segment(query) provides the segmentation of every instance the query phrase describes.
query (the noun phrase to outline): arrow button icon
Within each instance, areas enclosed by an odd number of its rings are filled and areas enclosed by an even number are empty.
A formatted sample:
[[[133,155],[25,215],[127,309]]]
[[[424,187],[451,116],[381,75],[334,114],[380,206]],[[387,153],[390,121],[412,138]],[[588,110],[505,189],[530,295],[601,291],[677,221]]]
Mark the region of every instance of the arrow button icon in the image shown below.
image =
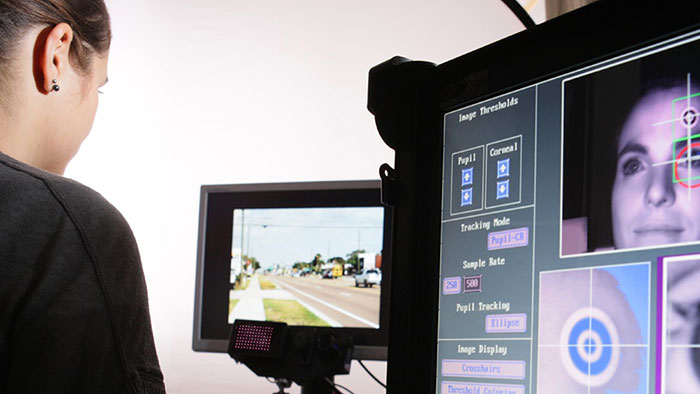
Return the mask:
[[[473,188],[468,188],[466,189],[462,189],[461,192],[461,206],[467,206],[472,205],[473,200],[472,189]]]
[[[461,185],[464,186],[472,185],[473,181],[473,167],[468,167],[470,168],[462,169],[462,180]]]
[[[508,198],[509,196],[509,180],[503,180],[505,181],[497,182],[496,188],[497,186],[497,191],[496,198],[497,200],[502,199]]]
[[[497,163],[497,178],[508,177],[509,175],[509,164],[510,158],[506,158],[508,159],[499,160]]]

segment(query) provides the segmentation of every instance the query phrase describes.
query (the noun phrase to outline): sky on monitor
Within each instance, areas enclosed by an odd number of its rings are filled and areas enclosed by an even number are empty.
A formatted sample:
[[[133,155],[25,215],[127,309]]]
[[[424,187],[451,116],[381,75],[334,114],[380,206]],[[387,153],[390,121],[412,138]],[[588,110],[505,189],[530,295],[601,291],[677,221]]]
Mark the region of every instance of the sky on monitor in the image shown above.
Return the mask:
[[[290,266],[297,261],[310,262],[318,252],[323,260],[338,256],[347,259],[349,253],[355,250],[362,249],[369,253],[380,253],[382,248],[383,222],[383,207],[350,207],[348,208],[290,208],[234,210],[232,245],[232,249],[241,249],[243,254],[257,259],[263,269],[278,266]]]

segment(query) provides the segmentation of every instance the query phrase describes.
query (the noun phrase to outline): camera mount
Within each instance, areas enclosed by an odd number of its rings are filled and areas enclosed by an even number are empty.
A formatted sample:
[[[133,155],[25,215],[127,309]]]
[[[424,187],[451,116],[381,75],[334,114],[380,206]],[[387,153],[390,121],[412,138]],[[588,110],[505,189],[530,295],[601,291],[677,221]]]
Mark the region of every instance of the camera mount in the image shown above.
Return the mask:
[[[274,378],[280,390],[278,393],[284,393],[284,388],[289,387],[284,381],[285,379],[293,381],[302,387],[302,394],[335,394],[332,380],[334,375],[349,374],[353,350],[352,337],[335,332],[329,332],[313,327],[289,326],[285,323],[244,320],[236,320],[233,325],[227,353],[236,361],[245,365],[259,376]]]

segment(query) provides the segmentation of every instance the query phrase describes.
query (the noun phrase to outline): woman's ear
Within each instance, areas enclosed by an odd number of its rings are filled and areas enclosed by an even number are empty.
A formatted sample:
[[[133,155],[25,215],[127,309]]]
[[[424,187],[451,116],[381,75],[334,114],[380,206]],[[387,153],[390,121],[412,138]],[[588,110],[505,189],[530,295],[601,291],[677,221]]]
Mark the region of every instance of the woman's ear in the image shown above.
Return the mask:
[[[61,77],[66,74],[67,69],[71,67],[70,62],[70,48],[73,37],[73,31],[69,24],[63,23],[59,23],[53,27],[45,30],[39,35],[39,41],[37,44],[38,53],[36,78],[42,78],[37,81],[37,86],[43,88],[45,95],[55,90],[54,85],[60,86]]]

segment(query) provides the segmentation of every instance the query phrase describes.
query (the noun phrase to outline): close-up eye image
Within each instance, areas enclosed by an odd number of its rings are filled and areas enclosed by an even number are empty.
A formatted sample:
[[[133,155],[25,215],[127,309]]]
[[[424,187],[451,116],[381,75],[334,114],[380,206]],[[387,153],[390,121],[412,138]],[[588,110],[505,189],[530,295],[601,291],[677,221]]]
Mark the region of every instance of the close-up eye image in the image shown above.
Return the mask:
[[[689,394],[698,392],[700,388],[700,294],[697,284],[700,279],[700,255],[673,256],[662,258],[660,274],[663,291],[663,300],[660,304],[662,308],[658,313],[662,318],[662,329],[658,337],[657,347],[660,351],[659,362],[663,370],[662,386],[666,394]]]
[[[564,390],[568,393],[647,393],[647,384],[649,373],[649,294],[647,288],[637,285],[649,283],[649,264],[633,264],[611,267],[541,272],[540,277],[540,296],[538,350],[539,354],[538,383],[540,393],[558,393]]]

